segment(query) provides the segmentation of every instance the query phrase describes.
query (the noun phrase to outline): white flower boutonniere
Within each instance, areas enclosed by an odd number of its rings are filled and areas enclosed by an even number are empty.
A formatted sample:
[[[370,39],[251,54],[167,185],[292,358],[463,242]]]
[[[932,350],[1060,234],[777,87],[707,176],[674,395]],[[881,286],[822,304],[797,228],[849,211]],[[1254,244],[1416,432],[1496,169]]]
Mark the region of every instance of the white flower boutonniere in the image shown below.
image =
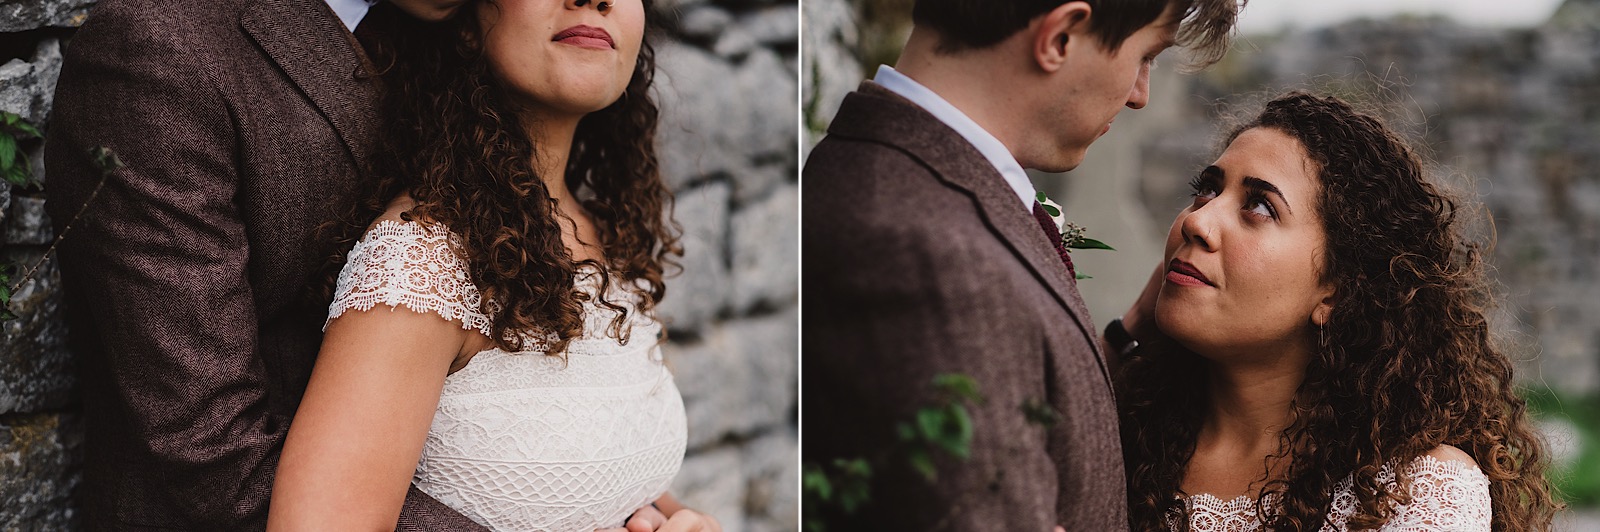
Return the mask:
[[[1087,237],[1085,228],[1065,219],[1060,205],[1049,198],[1042,192],[1036,192],[1036,199],[1055,224],[1061,235],[1061,241],[1066,250],[1079,249],[1095,249],[1114,250],[1114,248],[1096,239]],[[1077,272],[1076,279],[1088,279],[1092,277]]]

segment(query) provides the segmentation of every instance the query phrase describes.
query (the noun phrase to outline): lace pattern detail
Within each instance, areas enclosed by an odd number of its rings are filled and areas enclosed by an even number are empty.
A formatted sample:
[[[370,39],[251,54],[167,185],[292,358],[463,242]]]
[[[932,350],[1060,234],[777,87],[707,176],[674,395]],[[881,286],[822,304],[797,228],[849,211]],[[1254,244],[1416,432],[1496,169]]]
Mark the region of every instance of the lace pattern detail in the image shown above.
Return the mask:
[[[574,278],[575,287],[591,297],[584,302],[584,333],[570,342],[564,357],[549,356],[537,331],[523,333],[525,350],[510,353],[494,347],[476,354],[461,371],[448,375],[412,481],[421,491],[492,530],[539,531],[584,531],[621,526],[627,517],[665,492],[681,465],[687,441],[686,419],[681,396],[660,355],[661,323],[638,310],[639,297],[621,283],[613,283],[605,298],[626,310],[627,343],[614,335],[611,325],[620,312],[597,304],[601,277],[596,270],[583,269]],[[380,222],[352,250],[338,285],[329,320],[349,309],[369,309],[380,303],[433,313],[487,335],[489,318],[478,311],[481,294],[468,278],[464,262],[452,251],[456,241],[447,231],[425,228],[418,223]]]
[[[1490,530],[1492,508],[1487,477],[1474,465],[1464,462],[1422,456],[1410,463],[1405,470],[1411,481],[1411,504],[1398,507],[1396,514],[1378,530],[1384,532],[1423,532],[1427,531],[1486,532]],[[1253,496],[1246,495],[1227,501],[1203,493],[1180,499],[1185,503],[1190,529],[1195,532],[1255,532],[1262,529]],[[1330,523],[1323,526],[1322,532],[1347,532],[1349,518],[1356,513],[1357,499],[1352,491],[1353,477],[1347,477],[1336,486],[1329,509]],[[1391,488],[1396,487],[1396,477],[1392,468],[1387,466],[1378,473],[1378,480]],[[1168,516],[1168,528],[1176,528],[1178,516]],[[1270,493],[1263,504],[1271,504],[1274,498]]]
[[[384,221],[377,222],[351,250],[336,283],[335,295],[323,328],[350,309],[369,310],[380,304],[396,307],[403,306],[418,313],[432,313],[459,323],[465,329],[490,335],[490,319],[480,311],[482,299],[478,290],[469,278],[463,261],[455,252],[456,245],[447,231],[413,222]]]

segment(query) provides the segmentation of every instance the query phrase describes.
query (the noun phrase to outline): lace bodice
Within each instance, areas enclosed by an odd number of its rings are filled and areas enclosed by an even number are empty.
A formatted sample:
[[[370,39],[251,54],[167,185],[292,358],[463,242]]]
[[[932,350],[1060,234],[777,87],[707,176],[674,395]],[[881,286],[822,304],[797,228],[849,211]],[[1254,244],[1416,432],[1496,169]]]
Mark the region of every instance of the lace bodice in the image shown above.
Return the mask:
[[[494,348],[476,354],[462,370],[448,376],[413,479],[421,491],[493,530],[584,531],[620,526],[630,514],[663,494],[681,465],[686,443],[686,421],[679,391],[662,361],[658,341],[662,326],[656,320],[632,311],[625,326],[630,338],[626,343],[608,334],[616,312],[597,305],[592,299],[584,303],[585,334],[569,343],[566,360],[543,353],[537,340],[524,344],[536,347],[515,354]],[[454,248],[449,232],[412,222],[383,221],[370,230],[351,251],[337,284],[329,322],[351,309],[367,310],[381,304],[435,314],[487,336],[490,320],[480,310],[481,297]],[[597,271],[583,270],[575,281],[578,288],[596,296],[600,286]],[[636,296],[614,283],[607,299],[632,310]]]
[[[1400,507],[1394,516],[1378,530],[1384,532],[1488,532],[1491,524],[1491,502],[1487,477],[1471,463],[1423,456],[1408,464],[1406,471],[1411,479],[1411,504]],[[1254,496],[1244,495],[1227,502],[1205,493],[1184,498],[1191,532],[1254,532],[1262,529],[1256,510]],[[1347,477],[1336,486],[1330,507],[1330,524],[1323,525],[1322,532],[1346,532],[1348,519],[1356,512],[1357,500],[1352,490],[1353,478]],[[1391,487],[1395,487],[1395,475],[1391,467],[1385,467],[1379,473],[1378,480]],[[1176,529],[1175,516],[1169,516],[1168,529]],[[1266,502],[1273,500],[1269,494]]]

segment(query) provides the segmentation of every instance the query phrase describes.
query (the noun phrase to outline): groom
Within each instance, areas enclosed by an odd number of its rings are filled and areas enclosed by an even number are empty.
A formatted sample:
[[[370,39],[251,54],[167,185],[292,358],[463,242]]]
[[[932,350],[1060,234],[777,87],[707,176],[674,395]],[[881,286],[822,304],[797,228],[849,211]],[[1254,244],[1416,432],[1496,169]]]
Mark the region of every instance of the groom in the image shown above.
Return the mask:
[[[851,511],[825,507],[827,520],[851,530],[910,530],[1103,531],[1127,529],[1124,474],[1107,358],[1071,275],[1071,262],[1023,169],[1062,172],[1076,167],[1123,107],[1138,109],[1147,103],[1149,70],[1157,53],[1176,44],[1191,48],[1202,64],[1225,52],[1237,10],[1236,0],[1104,0],[1070,1],[916,0],[913,31],[895,67],[884,66],[845,99],[825,137],[810,154],[803,172],[803,286],[804,461],[845,476],[830,464],[860,457],[875,465],[870,474],[868,503]],[[973,435],[966,460],[934,451],[936,481],[905,467],[908,451],[895,427],[945,400],[931,382],[940,374],[962,374],[974,379],[983,398],[969,405]]]
[[[83,484],[78,496],[86,530],[263,530],[278,453],[318,351],[327,304],[304,297],[324,257],[315,251],[314,229],[350,201],[379,135],[375,82],[355,30],[369,10],[396,7],[421,18],[440,19],[464,0],[394,0],[375,8],[366,0],[213,0],[205,1],[101,0],[67,48],[46,149],[51,192],[47,207],[59,235],[82,204],[95,199],[58,248],[74,351],[79,355],[87,430]],[[401,530],[473,530],[481,527],[413,488],[405,500]],[[95,193],[101,175],[88,155],[97,146],[110,147],[125,164]]]

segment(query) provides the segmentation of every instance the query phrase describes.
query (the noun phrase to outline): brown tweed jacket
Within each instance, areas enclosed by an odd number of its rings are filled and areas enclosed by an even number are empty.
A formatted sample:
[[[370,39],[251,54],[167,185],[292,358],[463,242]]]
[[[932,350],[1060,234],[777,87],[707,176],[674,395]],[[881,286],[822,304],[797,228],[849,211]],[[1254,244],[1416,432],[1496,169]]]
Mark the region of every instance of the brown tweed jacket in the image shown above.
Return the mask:
[[[817,466],[857,457],[880,460],[870,485],[870,502],[851,514],[830,514],[846,530],[1048,531],[1058,524],[1073,532],[1126,530],[1126,502],[1117,420],[1107,367],[1092,324],[1073,281],[1036,220],[990,163],[957,133],[914,104],[869,81],[847,97],[824,138],[809,155],[803,174],[803,461]],[[917,409],[938,404],[932,378],[942,373],[961,373],[975,378],[984,401],[971,407],[974,434],[969,460],[937,459],[937,482],[928,482],[911,470],[897,445],[896,424],[912,420]],[[1058,415],[1054,423],[1035,420],[1046,404]]]
[[[312,230],[348,201],[372,151],[378,124],[373,80],[359,71],[365,56],[323,0],[211,0],[200,2],[102,0],[67,48],[47,141],[48,211],[59,230],[87,199],[99,177],[86,155],[93,146],[108,146],[124,161],[59,248],[73,348],[80,360],[87,432],[84,477],[78,498],[89,530],[135,529],[262,530],[278,454],[318,352],[327,304],[305,298],[318,261]],[[482,529],[414,488],[407,496],[401,530]]]

